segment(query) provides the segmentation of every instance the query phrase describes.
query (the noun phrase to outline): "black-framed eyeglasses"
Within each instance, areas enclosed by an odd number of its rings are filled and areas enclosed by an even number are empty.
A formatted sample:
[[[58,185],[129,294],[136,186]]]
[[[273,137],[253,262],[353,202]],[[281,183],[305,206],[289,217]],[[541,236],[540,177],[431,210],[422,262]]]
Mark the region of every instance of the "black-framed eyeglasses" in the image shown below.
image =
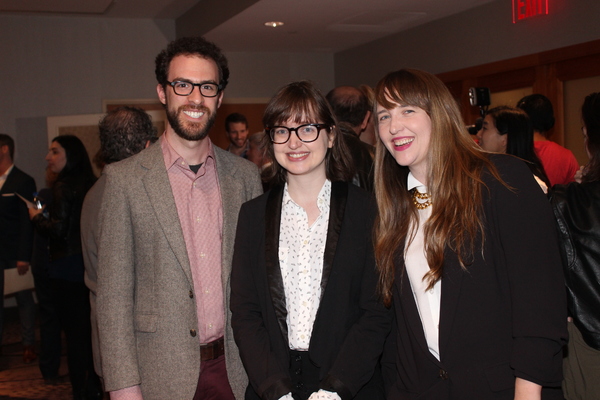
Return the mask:
[[[176,95],[183,96],[188,96],[193,93],[194,87],[198,87],[202,96],[211,98],[212,97],[216,97],[219,93],[221,89],[221,86],[214,83],[194,83],[187,81],[175,81],[171,82],[167,81],[167,82],[173,89]]]
[[[318,139],[319,134],[322,129],[326,129],[328,133],[330,132],[332,127],[326,124],[312,123],[301,125],[295,128],[291,128],[283,126],[266,127],[266,132],[268,132],[272,142],[276,144],[283,144],[289,141],[292,132],[295,132],[299,140],[305,143],[313,142]]]

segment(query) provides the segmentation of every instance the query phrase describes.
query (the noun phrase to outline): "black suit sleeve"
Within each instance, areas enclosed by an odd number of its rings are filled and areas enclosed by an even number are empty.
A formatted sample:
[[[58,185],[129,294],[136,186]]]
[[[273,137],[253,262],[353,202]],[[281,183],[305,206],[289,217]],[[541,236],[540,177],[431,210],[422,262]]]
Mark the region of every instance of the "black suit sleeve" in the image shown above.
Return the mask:
[[[31,258],[33,242],[33,227],[29,217],[29,215],[26,204],[22,200],[19,204],[19,223],[17,261],[24,261],[29,262]],[[33,199],[33,195],[36,191],[35,181],[30,176],[25,176],[26,178],[16,192],[30,201]]]
[[[566,295],[561,265],[554,219],[550,205],[524,163],[503,157],[503,161],[497,163],[498,169],[506,183],[511,186],[512,191],[495,181],[491,192],[494,216],[487,215],[493,218],[498,227],[507,268],[512,306],[512,330],[513,340],[511,364],[516,376],[543,386],[560,386],[562,378],[562,348],[566,341]]]
[[[252,208],[248,202],[242,206],[239,217],[232,264],[230,305],[232,313],[232,326],[236,343],[239,349],[241,358],[249,378],[251,384],[258,395],[264,400],[275,400],[291,391],[291,380],[284,361],[280,355],[274,353],[268,329],[265,325],[266,316],[260,296],[265,294],[265,287],[262,283],[259,268],[261,256],[259,252],[265,248],[259,245],[264,236],[264,232],[261,228],[262,222],[255,215],[259,212],[256,206],[263,203],[252,202]]]
[[[372,204],[365,203],[356,210],[350,205],[346,212],[354,213],[349,219],[360,220],[360,224],[347,225],[361,232],[359,236],[364,239],[364,243],[356,244],[358,248],[364,249],[363,258],[355,261],[360,263],[360,269],[362,273],[358,290],[350,293],[351,297],[357,296],[360,313],[360,317],[349,327],[335,360],[325,379],[321,382],[320,387],[325,390],[337,392],[343,400],[353,398],[360,389],[372,378],[382,352],[385,340],[391,328],[393,314],[390,310],[385,308],[379,298],[377,290],[378,275],[374,258],[372,241],[373,209]],[[337,293],[341,299],[348,299],[348,293]],[[369,217],[358,218],[358,209]],[[338,251],[349,251],[342,246]],[[325,330],[333,327],[324,327]]]

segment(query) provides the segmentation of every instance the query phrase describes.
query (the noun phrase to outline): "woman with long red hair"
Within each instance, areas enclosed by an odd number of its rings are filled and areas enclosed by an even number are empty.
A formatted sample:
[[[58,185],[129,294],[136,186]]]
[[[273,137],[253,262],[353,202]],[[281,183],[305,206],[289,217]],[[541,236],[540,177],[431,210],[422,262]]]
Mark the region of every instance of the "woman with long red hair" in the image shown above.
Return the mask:
[[[375,227],[375,255],[381,275],[380,291],[386,305],[395,305],[396,322],[384,356],[388,399],[482,400],[489,399],[560,399],[562,347],[566,341],[566,314],[565,293],[551,208],[525,164],[512,156],[482,152],[468,135],[455,100],[442,82],[430,73],[414,70],[401,70],[387,74],[377,85],[375,119],[379,137],[375,167],[375,190],[379,212]]]

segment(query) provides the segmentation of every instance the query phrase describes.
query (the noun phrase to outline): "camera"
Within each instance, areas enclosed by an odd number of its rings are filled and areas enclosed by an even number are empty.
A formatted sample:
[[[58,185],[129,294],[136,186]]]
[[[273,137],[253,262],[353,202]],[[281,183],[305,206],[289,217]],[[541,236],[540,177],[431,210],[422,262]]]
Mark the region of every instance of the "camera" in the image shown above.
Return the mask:
[[[483,87],[471,87],[469,90],[469,100],[471,105],[474,106],[484,107],[490,105],[490,92],[489,88]]]

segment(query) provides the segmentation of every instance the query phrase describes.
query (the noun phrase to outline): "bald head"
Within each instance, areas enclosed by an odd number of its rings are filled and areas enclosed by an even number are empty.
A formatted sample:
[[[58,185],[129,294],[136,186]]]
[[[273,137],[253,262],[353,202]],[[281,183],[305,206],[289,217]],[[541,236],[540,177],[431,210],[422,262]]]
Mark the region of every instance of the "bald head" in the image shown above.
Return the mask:
[[[345,122],[351,125],[355,132],[360,133],[364,128],[365,123],[371,110],[369,108],[369,99],[357,88],[350,86],[340,86],[331,90],[326,97],[334,112],[337,118],[341,122]]]

